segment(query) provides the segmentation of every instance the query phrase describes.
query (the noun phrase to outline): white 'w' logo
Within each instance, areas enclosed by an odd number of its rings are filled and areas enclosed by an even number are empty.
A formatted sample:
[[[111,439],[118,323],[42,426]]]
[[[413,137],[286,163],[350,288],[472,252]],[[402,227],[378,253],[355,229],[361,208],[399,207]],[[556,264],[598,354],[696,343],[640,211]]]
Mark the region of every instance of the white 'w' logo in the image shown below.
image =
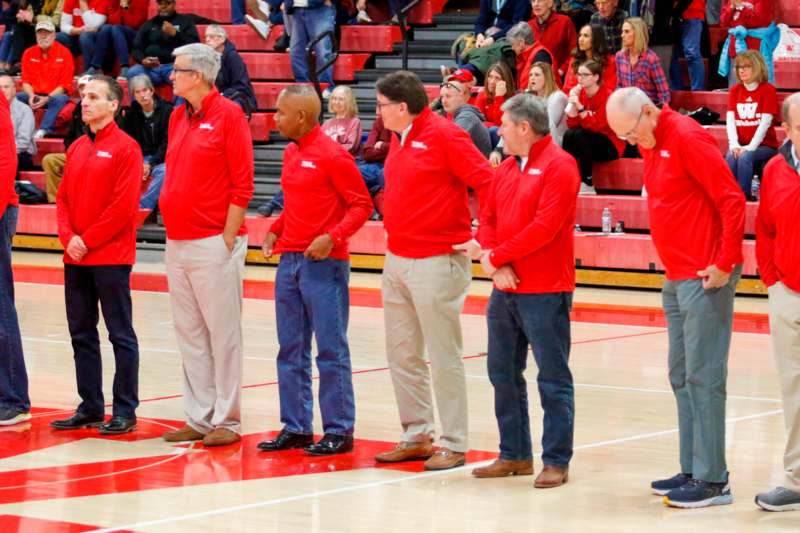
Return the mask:
[[[740,118],[745,120],[750,119],[756,118],[756,114],[758,103],[737,103],[737,111]]]

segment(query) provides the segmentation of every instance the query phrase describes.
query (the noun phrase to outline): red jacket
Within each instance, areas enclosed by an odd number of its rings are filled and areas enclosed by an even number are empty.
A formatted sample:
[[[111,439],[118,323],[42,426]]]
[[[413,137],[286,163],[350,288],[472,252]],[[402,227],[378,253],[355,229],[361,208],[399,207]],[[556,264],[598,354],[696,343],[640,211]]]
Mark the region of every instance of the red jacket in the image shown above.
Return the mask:
[[[65,0],[63,7],[63,14],[72,16],[72,26],[76,28],[84,27],[84,23],[82,18],[79,0]],[[99,15],[104,15],[108,16],[109,12],[109,5],[107,0],[88,0],[87,3],[90,10],[94,10]]]
[[[384,225],[387,235],[387,247],[392,254],[408,258],[422,258],[453,253],[452,246],[472,239],[471,221],[468,201],[468,186],[474,190],[483,209],[494,172],[488,162],[477,149],[466,132],[455,124],[425,108],[414,120],[402,147],[398,136],[393,136],[389,153],[385,162]]]
[[[694,19],[705,20],[706,14],[706,0],[692,0],[691,4],[688,7],[683,13],[682,16],[683,19]]]
[[[535,58],[540,52],[544,52],[549,56],[552,69],[559,88],[561,85],[561,78],[558,72],[558,65],[556,65],[553,55],[548,49],[538,44],[535,44],[516,56],[516,68],[517,76],[516,85],[518,90],[523,90],[528,87],[529,83],[530,71],[532,64],[536,62]]]
[[[175,240],[193,240],[223,234],[230,204],[247,208],[254,189],[254,162],[252,138],[246,117],[237,104],[221,96],[215,87],[203,100],[200,112],[193,112],[188,103],[178,106],[170,115],[166,161],[166,174],[159,202],[168,238]],[[244,223],[237,234],[242,235],[247,233]]]
[[[148,19],[148,8],[149,0],[130,0],[128,8],[124,10],[121,8],[119,0],[111,0],[109,4],[109,10],[107,24],[116,25],[124,25],[133,29],[137,29],[141,27],[144,22]]]
[[[515,157],[508,157],[497,170],[479,228],[478,238],[483,248],[492,249],[490,261],[496,268],[510,263],[520,281],[516,290],[506,292],[528,293],[571,292],[575,287],[575,270],[573,232],[580,175],[574,158],[559,147],[547,136],[532,146],[524,169],[520,171],[520,161]]]
[[[742,263],[742,243],[744,227],[745,201],[743,194],[721,154],[716,140],[695,121],[665,106],[661,112],[655,132],[656,144],[652,150],[640,148],[644,161],[644,183],[647,190],[652,240],[665,267],[667,280],[698,279],[697,272],[713,264],[723,271],[731,272],[735,265]]]
[[[485,117],[485,124],[492,126],[498,126],[500,125],[503,112],[501,108],[505,101],[505,96],[494,96],[490,102],[488,92],[484,89],[477,96],[474,104]]]
[[[581,128],[603,134],[612,142],[621,157],[625,149],[625,141],[619,138],[609,126],[606,114],[606,103],[612,92],[607,86],[601,85],[597,93],[591,97],[587,95],[585,89],[581,90],[579,99],[584,108],[589,113],[581,119],[580,115],[573,117],[567,116],[567,126],[570,128]]]
[[[768,287],[779,281],[795,292],[800,292],[800,225],[797,221],[800,217],[800,176],[794,168],[791,153],[791,143],[786,143],[778,155],[772,158],[764,169],[759,207],[756,222],[756,254],[760,276]]]
[[[77,235],[81,237],[89,251],[80,262],[76,262],[64,252],[64,262],[69,264],[88,265],[131,265],[135,263],[136,241],[136,216],[138,212],[142,176],[143,158],[139,145],[112,121],[95,135],[86,134],[71,144],[67,152],[67,160],[62,181],[59,186],[56,200],[59,238],[65,250],[73,237]]]
[[[17,168],[17,156],[13,125],[10,112],[10,106],[8,101],[4,97],[0,97],[0,219],[4,216],[8,205],[14,206],[18,206],[18,198],[14,187]]]
[[[36,94],[49,94],[58,87],[64,88],[65,94],[70,94],[73,85],[74,67],[73,57],[69,50],[58,42],[54,41],[51,47],[45,55],[40,46],[35,45],[25,50],[22,59],[22,82],[30,84]]]
[[[348,260],[348,240],[369,218],[373,210],[372,201],[353,158],[345,149],[322,132],[321,127],[317,126],[296,143],[290,143],[285,150],[281,180],[281,186],[285,196],[284,211],[268,230],[279,237],[275,248],[276,252],[304,252],[314,239],[327,232],[335,243],[330,258]]]
[[[606,87],[612,92],[617,89],[616,66],[616,62],[614,54],[609,54],[606,59],[606,65],[602,73],[601,84]],[[571,57],[567,66],[563,88],[563,91],[568,94],[570,90],[578,84],[578,82],[574,67],[575,58]]]
[[[742,4],[742,9],[738,10],[734,9],[730,0],[726,0],[725,4],[722,8],[720,18],[720,26],[724,28],[729,28],[741,25],[747,28],[759,28],[768,26],[774,19],[774,7],[773,0],[748,0],[747,4]],[[748,49],[759,50],[761,41],[762,40],[749,36],[745,38]],[[733,59],[736,55],[735,44],[732,36],[728,36],[729,43],[729,54]]]
[[[573,21],[566,15],[552,12],[544,23],[540,23],[535,15],[528,22],[535,36],[536,43],[548,49],[554,57],[557,70],[565,71],[570,58],[570,54],[577,44],[577,35]]]

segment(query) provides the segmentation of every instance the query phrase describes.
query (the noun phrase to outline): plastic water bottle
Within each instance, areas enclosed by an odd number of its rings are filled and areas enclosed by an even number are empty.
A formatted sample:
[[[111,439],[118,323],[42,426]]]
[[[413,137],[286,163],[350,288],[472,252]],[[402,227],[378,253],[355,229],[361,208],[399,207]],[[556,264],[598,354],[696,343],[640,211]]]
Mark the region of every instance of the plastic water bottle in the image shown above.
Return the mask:
[[[751,186],[751,194],[752,198],[756,201],[760,201],[760,181],[758,177],[754,176]]]
[[[607,207],[605,207],[602,213],[601,222],[602,234],[610,234],[612,227],[612,217],[610,209]]]

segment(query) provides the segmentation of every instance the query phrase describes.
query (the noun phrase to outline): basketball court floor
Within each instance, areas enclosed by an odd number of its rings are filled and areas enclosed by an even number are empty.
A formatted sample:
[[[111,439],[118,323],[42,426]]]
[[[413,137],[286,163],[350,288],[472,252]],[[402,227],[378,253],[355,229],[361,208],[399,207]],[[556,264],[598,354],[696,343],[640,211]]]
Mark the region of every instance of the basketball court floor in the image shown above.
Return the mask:
[[[677,473],[677,420],[666,368],[667,339],[657,293],[581,288],[576,292],[571,359],[576,388],[576,437],[569,484],[556,489],[534,490],[532,476],[482,480],[472,478],[469,470],[496,457],[498,437],[485,356],[487,336],[483,311],[490,284],[476,280],[462,319],[470,411],[470,451],[466,467],[442,472],[424,472],[421,463],[377,467],[372,456],[393,446],[400,433],[394,397],[385,358],[378,274],[354,273],[350,333],[357,410],[355,452],[332,458],[306,457],[299,451],[266,454],[254,446],[280,429],[275,362],[277,347],[270,267],[249,267],[244,306],[245,355],[243,405],[244,440],[238,445],[206,450],[200,443],[172,445],[159,438],[164,431],[182,425],[181,373],[160,257],[139,261],[134,274],[134,316],[141,351],[139,431],[121,437],[101,438],[93,431],[54,432],[48,422],[71,412],[78,403],[60,280],[60,255],[15,253],[16,293],[35,413],[31,422],[0,431],[0,533],[106,531],[180,532],[301,531],[527,532],[800,531],[800,513],[765,513],[752,504],[755,493],[780,483],[784,432],[778,386],[766,327],[766,299],[739,298],[729,369],[727,415],[727,444],[734,505],[695,510],[668,509],[648,491],[650,480]],[[530,357],[528,374],[535,452],[540,452],[541,416],[535,382],[535,364]],[[109,403],[113,360],[108,341],[103,339],[106,398]]]

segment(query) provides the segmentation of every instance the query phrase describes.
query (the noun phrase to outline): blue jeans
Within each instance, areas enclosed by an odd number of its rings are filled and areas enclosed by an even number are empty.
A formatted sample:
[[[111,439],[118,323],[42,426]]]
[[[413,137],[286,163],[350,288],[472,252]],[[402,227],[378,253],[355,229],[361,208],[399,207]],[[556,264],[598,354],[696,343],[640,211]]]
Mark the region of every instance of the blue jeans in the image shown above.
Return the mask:
[[[306,56],[306,48],[309,42],[321,33],[334,30],[335,8],[330,5],[317,8],[298,8],[294,10],[292,17],[292,28],[290,42],[291,65],[296,82],[307,82],[311,81]],[[324,64],[330,59],[332,52],[332,42],[330,38],[325,38],[317,44],[315,48],[317,61],[317,66]],[[333,67],[331,66],[319,74],[319,82],[333,85]]]
[[[0,219],[0,408],[17,409],[24,412],[30,410],[30,400],[28,394],[28,381],[17,314],[15,310],[11,242],[16,230],[18,211],[17,206],[8,206]]]
[[[97,327],[99,319],[98,302],[100,305],[115,357],[115,371],[113,385],[113,415],[133,418],[138,404],[138,379],[139,361],[138,342],[132,324],[132,304],[130,290],[131,265],[83,266],[64,264],[64,287],[67,319],[74,355],[78,393],[82,401],[76,411],[89,415],[101,415],[105,412],[102,382],[102,366],[99,336]]]
[[[116,58],[122,67],[128,66],[129,62],[129,50],[136,35],[136,31],[125,25],[110,25],[106,24],[101,27],[97,34],[94,44],[94,50],[91,62],[91,66],[98,68],[102,65],[109,49],[112,44]]]
[[[231,20],[232,24],[237,25],[245,24],[245,4],[244,0],[231,0]]]
[[[357,166],[360,172],[368,190],[371,196],[373,196],[384,189],[384,163],[369,163],[359,159],[357,161]]]
[[[46,131],[46,133],[51,134],[54,132],[56,121],[60,112],[69,101],[69,97],[64,93],[53,96],[52,95],[45,106],[45,112],[42,118],[39,128]],[[17,93],[17,99],[25,104],[29,104],[29,98],[27,93]]]
[[[494,388],[495,410],[500,436],[500,458],[507,460],[527,460],[533,458],[528,408],[527,385],[524,375],[527,363],[528,346],[530,345],[539,370],[537,380],[540,399],[544,412],[542,443],[544,464],[567,468],[573,454],[574,420],[575,414],[573,380],[568,364],[571,340],[569,312],[572,304],[572,293],[521,294],[509,293],[494,289],[490,298],[487,311],[488,333],[488,351],[487,364],[489,377]]]
[[[169,78],[173,68],[173,63],[163,64],[151,69],[147,68],[140,64],[137,64],[129,68],[127,74],[127,78],[129,81],[134,77],[141,74],[146,74],[150,79],[154,86],[165,84],[172,84]]]
[[[778,151],[773,148],[761,145],[754,151],[744,150],[737,159],[729,151],[726,155],[726,160],[731,170],[745,195],[746,198],[752,199],[752,182],[754,174],[754,165],[760,163],[767,161],[773,157]]]
[[[85,69],[89,67],[93,54],[97,32],[86,32],[79,35],[70,35],[60,31],[56,36],[56,40],[70,50],[75,57],[82,55]]]
[[[0,39],[0,63],[9,63],[11,59],[12,53],[12,40],[13,34],[7,29]]]
[[[703,20],[695,19],[684,20],[681,27],[681,41],[675,45],[669,71],[671,89],[680,90],[684,89],[679,60],[682,54],[686,59],[692,91],[705,90],[705,67],[700,47],[703,24]]]
[[[312,333],[316,339],[318,354],[316,360],[319,376],[319,405],[325,434],[351,435],[354,429],[355,413],[350,356],[347,335],[349,312],[349,261],[328,258],[320,261],[306,259],[302,253],[283,253],[281,257],[275,279],[275,299],[278,342],[280,347],[277,359],[281,421],[286,430],[300,434],[312,434],[313,407],[312,388],[311,346]]]
[[[150,174],[152,179],[146,191],[142,195],[140,199],[140,208],[153,210],[157,208],[160,192],[162,188],[165,175],[165,163],[161,163],[151,168]],[[149,164],[150,156],[144,156],[144,162]]]

